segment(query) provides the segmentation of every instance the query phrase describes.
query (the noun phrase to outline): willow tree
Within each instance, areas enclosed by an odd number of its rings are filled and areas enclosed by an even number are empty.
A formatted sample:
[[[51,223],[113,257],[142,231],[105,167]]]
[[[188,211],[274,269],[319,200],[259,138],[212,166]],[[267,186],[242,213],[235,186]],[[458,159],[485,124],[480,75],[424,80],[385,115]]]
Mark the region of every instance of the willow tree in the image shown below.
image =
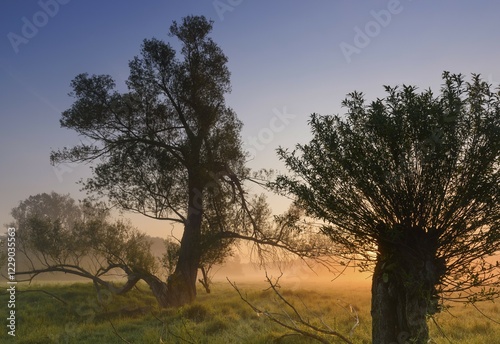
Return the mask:
[[[310,122],[313,138],[308,144],[298,145],[294,151],[280,149],[279,154],[292,174],[277,178],[276,186],[282,191],[293,195],[308,214],[322,220],[324,234],[341,247],[339,254],[356,259],[373,268],[372,297],[373,343],[380,344],[409,342],[427,343],[429,338],[426,317],[439,311],[444,299],[471,302],[499,297],[499,265],[490,258],[498,250],[500,242],[500,95],[475,74],[469,83],[461,76],[444,72],[441,93],[436,96],[429,90],[418,93],[416,87],[385,87],[388,96],[366,104],[362,93],[352,92],[343,103],[347,110],[346,116],[321,116],[313,113]]]
[[[129,222],[121,220],[113,221],[108,210],[97,204],[87,202],[77,203],[67,195],[61,195],[53,192],[34,195],[20,202],[11,212],[14,222],[11,226],[16,228],[16,246],[18,254],[18,261],[16,273],[18,280],[31,281],[39,275],[50,273],[62,273],[77,276],[91,280],[98,291],[103,288],[118,294],[126,293],[134,287],[141,278],[154,289],[162,283],[155,275],[158,271],[157,260],[151,252],[151,243],[145,234],[132,227]],[[109,278],[120,274],[126,278],[126,283],[115,283]]]
[[[153,218],[176,222],[183,226],[178,259],[174,272],[156,293],[163,295],[160,303],[164,306],[177,306],[193,301],[196,295],[196,277],[203,251],[201,233],[206,200],[212,197],[233,197],[233,192],[241,192],[240,182],[248,172],[245,168],[240,138],[241,123],[233,112],[225,103],[224,95],[230,91],[230,75],[227,65],[227,58],[209,35],[213,24],[204,17],[188,16],[179,24],[174,21],[170,28],[170,36],[178,39],[180,43],[179,53],[168,43],[155,39],[144,40],[140,55],[129,62],[130,75],[127,81],[128,91],[121,93],[117,91],[115,83],[110,76],[81,74],[72,81],[74,104],[62,114],[61,126],[75,131],[86,139],[83,144],[51,153],[53,163],[68,162],[94,162],[93,176],[83,184],[91,194],[103,196],[119,208],[140,213]]]

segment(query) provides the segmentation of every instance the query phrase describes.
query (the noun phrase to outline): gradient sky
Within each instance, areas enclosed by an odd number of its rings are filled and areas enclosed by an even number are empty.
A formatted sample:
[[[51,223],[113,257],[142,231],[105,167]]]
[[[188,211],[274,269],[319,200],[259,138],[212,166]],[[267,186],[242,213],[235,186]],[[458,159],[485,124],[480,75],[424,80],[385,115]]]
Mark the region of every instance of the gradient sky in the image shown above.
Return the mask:
[[[283,168],[277,161],[275,150],[278,146],[292,147],[297,143],[305,143],[310,136],[307,121],[311,113],[332,114],[342,113],[341,102],[347,93],[356,90],[363,91],[370,100],[384,95],[382,85],[411,84],[438,91],[443,70],[465,74],[478,73],[496,87],[500,81],[500,19],[500,1],[425,1],[421,0],[361,1],[210,0],[202,1],[59,0],[57,9],[53,4],[57,0],[4,0],[0,7],[0,225],[11,221],[10,209],[30,195],[53,191],[70,194],[77,199],[83,197],[76,182],[89,175],[89,167],[84,165],[51,167],[49,159],[50,150],[74,145],[81,140],[74,132],[59,127],[60,114],[71,105],[73,99],[68,96],[70,81],[79,73],[110,74],[122,90],[128,75],[128,61],[138,54],[143,39],[155,37],[179,45],[166,34],[173,20],[179,21],[186,15],[204,15],[214,20],[213,38],[229,58],[229,68],[232,74],[232,92],[226,100],[245,124],[242,135],[248,149],[256,149],[255,158],[248,164],[254,168]],[[133,222],[151,235],[167,236],[171,226],[133,216]],[[277,113],[287,113],[290,118],[273,133],[270,123]],[[277,212],[284,210],[285,202],[273,196],[272,205]],[[342,49],[349,46],[352,54],[343,53]],[[35,32],[28,26],[38,24]]]

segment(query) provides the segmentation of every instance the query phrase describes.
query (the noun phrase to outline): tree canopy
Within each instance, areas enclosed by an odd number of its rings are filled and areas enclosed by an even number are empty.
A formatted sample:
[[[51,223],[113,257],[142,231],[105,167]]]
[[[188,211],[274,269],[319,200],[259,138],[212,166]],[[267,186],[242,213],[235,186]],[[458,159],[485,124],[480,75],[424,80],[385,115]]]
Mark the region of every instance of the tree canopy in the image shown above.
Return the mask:
[[[226,65],[228,59],[208,35],[213,25],[203,17],[185,17],[181,26],[175,22],[170,29],[170,36],[177,38],[182,43],[181,60],[171,45],[155,38],[144,40],[140,55],[130,60],[130,75],[127,81],[128,92],[121,93],[116,90],[116,84],[109,75],[80,74],[71,83],[75,100],[71,108],[62,113],[61,126],[71,129],[95,144],[84,143],[52,153],[51,158],[54,163],[65,161],[91,161],[98,162],[93,171],[93,177],[85,183],[86,190],[108,196],[109,200],[124,209],[134,211],[151,217],[184,223],[187,218],[187,203],[189,178],[196,178],[201,187],[219,179],[228,168],[235,172],[242,172],[243,155],[239,133],[242,125],[232,110],[225,105],[224,96],[230,89],[229,72]]]
[[[374,343],[396,342],[397,336],[403,332],[421,344],[428,339],[425,317],[438,311],[438,300],[473,301],[498,297],[500,284],[498,264],[486,259],[498,250],[500,242],[500,95],[476,74],[466,83],[463,76],[444,72],[441,93],[436,96],[430,89],[419,93],[414,86],[393,87],[385,86],[387,97],[366,104],[362,93],[352,92],[342,104],[347,110],[346,116],[324,116],[313,114],[309,122],[314,138],[307,144],[300,144],[292,151],[281,148],[278,153],[292,174],[278,177],[275,185],[281,192],[291,194],[307,214],[323,221],[322,232],[342,248],[340,255],[356,260],[365,268],[374,266],[372,310]]]
[[[130,75],[126,83],[128,90],[120,93],[111,76],[80,74],[71,82],[74,104],[62,114],[61,126],[75,131],[87,140],[79,145],[51,152],[52,163],[69,162],[92,162],[92,177],[83,182],[84,188],[94,197],[103,198],[113,206],[142,214],[151,218],[176,222],[184,227],[174,271],[157,293],[163,306],[179,306],[194,300],[196,292],[197,271],[205,263],[223,258],[216,250],[229,254],[228,245],[238,239],[247,239],[259,244],[269,244],[307,255],[311,250],[298,249],[285,242],[292,232],[283,225],[274,228],[264,197],[249,197],[244,184],[252,175],[246,165],[240,137],[241,123],[232,109],[226,105],[224,96],[230,91],[230,75],[227,65],[227,57],[209,35],[212,29],[212,22],[201,16],[188,16],[179,24],[175,21],[170,28],[170,36],[181,42],[178,52],[171,45],[155,38],[144,40],[140,55],[129,61]]]
[[[108,75],[91,75],[84,73],[76,76],[71,83],[73,103],[61,116],[60,126],[76,131],[82,138],[81,144],[51,152],[51,162],[55,164],[67,162],[91,164],[92,176],[81,183],[89,196],[86,208],[81,208],[67,197],[55,194],[34,196],[13,210],[13,217],[17,220],[22,233],[27,233],[25,242],[35,246],[25,252],[40,257],[43,268],[34,265],[22,274],[34,276],[42,272],[63,271],[89,278],[99,285],[107,285],[101,277],[113,269],[121,269],[127,277],[127,289],[142,279],[147,282],[161,307],[181,306],[195,300],[198,269],[202,271],[202,283],[209,292],[209,270],[212,265],[222,263],[231,253],[236,240],[250,240],[255,244],[260,257],[273,256],[277,250],[262,245],[269,245],[303,257],[329,253],[314,233],[300,234],[305,226],[298,224],[298,208],[292,208],[288,213],[273,219],[265,198],[261,196],[250,196],[245,180],[256,181],[255,177],[267,171],[252,173],[245,165],[246,154],[242,148],[240,134],[242,124],[232,109],[225,104],[225,96],[230,90],[230,75],[227,65],[228,59],[210,36],[213,23],[202,16],[186,16],[181,23],[174,22],[170,27],[169,36],[181,43],[176,51],[171,44],[155,38],[144,40],[139,54],[129,62],[130,73],[124,90]],[[109,222],[109,214],[95,204],[138,213],[154,219],[174,222],[183,227],[178,247],[172,241],[167,244],[167,254],[163,262],[169,273],[166,281],[158,277],[154,266],[149,263],[151,255],[141,236],[124,223],[113,224]],[[95,256],[94,270],[80,264],[86,251]],[[23,215],[23,208],[36,201],[38,210],[27,217]],[[107,258],[106,252],[114,250],[113,240],[117,249],[128,249],[114,253],[121,264]],[[140,256],[145,266],[132,261]],[[92,220],[83,220],[92,213]],[[127,250],[137,250],[130,256]]]
[[[117,293],[122,293],[131,289],[138,280],[151,278],[158,270],[157,260],[150,252],[151,244],[144,233],[141,233],[126,221],[121,220],[113,221],[107,209],[85,202],[78,204],[67,195],[61,195],[53,192],[49,194],[45,193],[31,196],[12,209],[12,215],[15,221],[14,225],[17,230],[17,249],[24,262],[19,264],[16,274],[30,280],[42,273],[58,272],[67,273],[90,279],[98,289],[102,287],[108,288]],[[126,283],[119,287],[113,284],[110,278],[114,274],[127,276]]]
[[[209,36],[213,23],[202,16],[187,16],[180,24],[174,21],[170,28],[170,36],[176,38],[182,44],[179,53],[169,44],[155,38],[144,40],[140,55],[129,61],[130,75],[126,83],[129,91],[119,93],[111,76],[80,74],[71,83],[75,100],[72,106],[62,114],[61,125],[77,132],[91,142],[53,152],[51,158],[53,162],[94,162],[93,176],[84,182],[85,189],[92,194],[105,197],[112,205],[153,218],[177,222],[184,226],[176,269],[163,289],[165,305],[180,305],[193,300],[196,294],[196,276],[201,256],[204,250],[201,240],[201,229],[206,203],[212,197],[232,197],[235,191],[242,192],[240,181],[249,174],[244,165],[244,154],[241,148],[240,131],[242,125],[233,110],[226,106],[224,96],[230,89],[230,75],[227,65],[227,58],[219,47]]]

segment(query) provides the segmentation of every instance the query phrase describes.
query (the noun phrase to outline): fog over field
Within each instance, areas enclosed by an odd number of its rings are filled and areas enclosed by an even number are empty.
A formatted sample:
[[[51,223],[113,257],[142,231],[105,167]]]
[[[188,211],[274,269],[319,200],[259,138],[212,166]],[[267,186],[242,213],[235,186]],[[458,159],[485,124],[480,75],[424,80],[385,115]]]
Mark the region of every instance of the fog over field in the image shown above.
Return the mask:
[[[23,0],[0,3],[0,240],[0,343],[370,343],[375,344],[500,343],[500,127],[499,2],[386,0],[364,1],[211,0],[207,1],[117,1]]]

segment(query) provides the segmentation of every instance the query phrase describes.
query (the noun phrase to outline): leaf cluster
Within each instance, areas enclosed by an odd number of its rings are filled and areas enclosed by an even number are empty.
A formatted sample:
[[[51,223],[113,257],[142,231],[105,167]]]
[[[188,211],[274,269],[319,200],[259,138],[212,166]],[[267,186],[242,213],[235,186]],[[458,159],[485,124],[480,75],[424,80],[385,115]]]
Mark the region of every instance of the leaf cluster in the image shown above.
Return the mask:
[[[347,111],[344,116],[324,116],[313,114],[309,122],[314,138],[307,144],[300,144],[292,151],[280,148],[278,153],[293,175],[278,177],[274,185],[280,192],[292,195],[307,214],[324,222],[322,230],[333,242],[342,246],[345,251],[362,256],[367,261],[373,261],[382,243],[395,246],[422,261],[431,259],[436,265],[443,292],[461,291],[482,285],[498,285],[498,270],[484,259],[497,251],[500,244],[500,93],[496,92],[476,74],[467,83],[462,75],[444,72],[441,92],[436,97],[430,89],[420,92],[414,86],[386,87],[387,96],[367,104],[362,93],[353,92],[342,102]]]

